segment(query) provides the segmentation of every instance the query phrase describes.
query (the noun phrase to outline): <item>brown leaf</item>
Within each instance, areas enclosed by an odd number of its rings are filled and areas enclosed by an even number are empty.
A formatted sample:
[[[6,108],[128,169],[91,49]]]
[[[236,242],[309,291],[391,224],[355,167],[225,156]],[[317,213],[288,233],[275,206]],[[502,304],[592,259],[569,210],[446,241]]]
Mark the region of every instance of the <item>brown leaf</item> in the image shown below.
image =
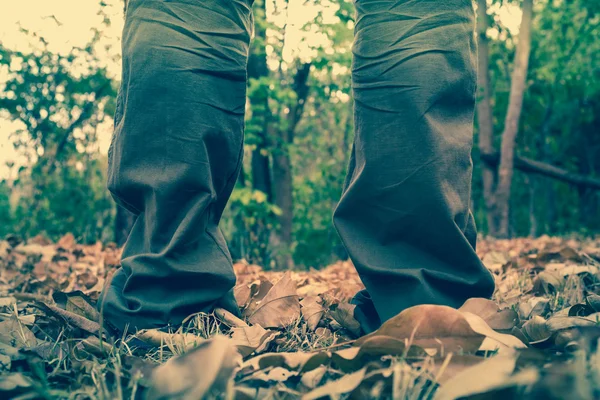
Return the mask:
[[[594,312],[600,312],[600,296],[592,293],[587,296],[586,297],[586,303],[596,311]]]
[[[357,306],[352,304],[346,303],[341,303],[337,304],[334,304],[329,307],[329,313],[333,319],[350,332],[357,337],[361,335],[361,330],[360,323],[356,320],[354,316],[354,311]]]
[[[66,250],[71,250],[74,248],[76,241],[75,243],[75,238],[73,234],[72,233],[68,233],[61,238],[60,238],[58,242],[57,243],[57,247]]]
[[[537,276],[534,281],[534,285],[533,289],[536,294],[550,294],[562,290],[564,283],[564,279],[559,273],[547,271],[541,271]]]
[[[519,303],[519,313],[522,318],[526,320],[534,316],[541,316],[545,315],[548,310],[549,306],[549,299],[542,297],[531,297],[525,302]]]
[[[70,311],[64,310],[56,306],[42,303],[37,303],[37,306],[51,315],[58,317],[64,321],[69,325],[76,327],[94,335],[98,335],[100,333],[101,329],[100,325],[96,322],[74,313]]]
[[[300,352],[265,353],[251,358],[244,362],[241,370],[257,370],[276,367],[284,367],[291,370],[306,372],[312,370],[325,363],[330,360],[330,354],[326,351],[310,353]]]
[[[552,334],[546,325],[546,321],[543,317],[535,316],[524,323],[522,328],[522,332],[524,333],[531,344],[536,344],[548,340]]]
[[[448,381],[436,392],[435,400],[452,400],[466,397],[477,394],[484,394],[501,388],[515,386],[531,384],[535,382],[538,378],[539,374],[536,369],[525,369],[518,374],[511,377],[516,365],[516,357],[513,353],[509,355],[498,355],[488,359],[483,362],[464,370]]]
[[[241,310],[245,309],[248,305],[250,301],[251,297],[251,290],[249,284],[241,284],[234,287],[234,296],[238,305]]]
[[[307,326],[313,331],[316,329],[324,313],[324,310],[322,306],[322,299],[318,296],[307,296],[300,302],[301,308],[302,317],[306,322]]]
[[[250,296],[247,300],[243,307],[241,304],[240,306],[243,310],[243,316],[247,317],[253,313],[256,309],[260,303],[268,293],[273,286],[273,285],[265,276],[260,276],[259,279],[251,283],[249,287],[250,291]],[[240,292],[237,296],[243,296]]]
[[[230,339],[221,336],[217,336],[201,343],[192,350],[180,356],[172,358],[164,364],[156,368],[152,373],[152,386],[148,393],[147,399],[151,400],[164,399],[196,399],[211,398],[224,395],[232,381],[234,373],[241,363],[241,357]]]
[[[21,348],[28,348],[37,345],[37,339],[33,333],[29,329],[14,318],[11,318],[0,322],[0,342],[12,347]]]
[[[350,392],[357,388],[362,382],[365,377],[367,369],[363,368],[353,373],[344,375],[340,378],[334,381],[330,381],[324,385],[317,388],[309,392],[302,397],[302,400],[309,400],[323,398],[321,397],[338,398],[340,394],[342,394]]]
[[[357,340],[355,344],[360,345],[370,338],[377,336],[387,336],[404,341],[408,339],[410,343],[426,349],[437,349],[443,352],[474,352],[478,350],[486,336],[473,330],[462,312],[447,306],[431,305],[420,305],[409,308],[387,321],[376,331]]]
[[[304,373],[301,378],[301,382],[306,388],[313,389],[318,386],[327,372],[328,368],[324,366],[320,366],[311,371]]]
[[[289,325],[300,317],[300,305],[296,289],[296,285],[295,281],[291,279],[291,273],[287,272],[269,291],[263,299],[259,301],[252,313],[248,315],[248,321],[253,324],[257,324],[266,328],[280,328]]]
[[[336,367],[345,372],[355,371],[363,366],[369,361],[373,359],[378,359],[384,356],[405,356],[408,358],[424,358],[428,354],[421,348],[414,345],[407,349],[406,341],[387,336],[380,335],[371,337],[361,343],[359,347],[353,347],[337,351],[332,353],[331,357]]]
[[[100,318],[99,313],[94,306],[91,305],[91,302],[87,296],[80,291],[77,291],[69,293],[57,292],[53,294],[54,301],[62,308],[93,321],[98,322]]]
[[[463,371],[476,365],[480,364],[486,360],[485,358],[472,355],[463,355],[450,353],[447,357],[434,359],[434,368],[431,372],[434,374],[436,382],[442,385]]]
[[[237,346],[238,350],[243,357],[247,357],[262,346],[274,338],[274,336],[278,333],[266,330],[258,325],[251,326],[232,327],[232,335],[233,343]]]
[[[481,350],[494,350],[498,349],[498,344],[510,349],[517,348],[526,348],[526,345],[519,339],[513,335],[500,333],[492,330],[482,318],[474,314],[467,312],[462,313],[470,326],[470,328],[479,334],[484,335],[486,338],[482,344]],[[491,349],[484,346],[487,342],[491,344]]]
[[[550,318],[546,321],[546,325],[550,332],[556,332],[561,330],[573,328],[578,327],[582,327],[593,326],[597,324],[594,320],[587,318],[577,317],[559,316],[555,316]]]
[[[514,310],[510,309],[501,310],[494,302],[488,299],[480,298],[472,298],[468,300],[458,309],[463,312],[469,312],[479,316],[494,330],[510,330],[518,324],[518,315]]]

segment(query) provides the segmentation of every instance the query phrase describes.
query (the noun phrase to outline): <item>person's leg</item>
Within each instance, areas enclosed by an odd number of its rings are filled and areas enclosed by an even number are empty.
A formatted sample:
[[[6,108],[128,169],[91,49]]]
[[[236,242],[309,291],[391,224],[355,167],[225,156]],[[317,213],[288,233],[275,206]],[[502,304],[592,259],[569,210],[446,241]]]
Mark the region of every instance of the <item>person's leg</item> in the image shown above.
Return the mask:
[[[246,68],[252,24],[251,0],[188,0],[156,1],[129,0],[123,36],[123,79],[115,115],[115,130],[109,153],[108,187],[117,202],[136,214],[137,218],[124,248],[121,269],[117,271],[101,299],[105,321],[122,330],[128,323],[131,329],[152,328],[180,322],[191,313],[210,310],[217,304],[238,313],[231,290],[235,282],[230,255],[218,226],[220,217],[234,185],[241,165],[246,87]]]
[[[342,197],[334,215],[335,225],[363,281],[379,315],[371,318],[370,330],[407,308],[419,304],[438,304],[458,307],[469,297],[490,297],[494,288],[494,281],[475,253],[476,234],[470,208],[472,164],[471,156],[476,75],[476,58],[473,32],[474,14],[471,0],[355,0],[357,10],[352,72],[355,107],[355,140],[347,180]],[[363,304],[371,300],[362,293],[357,302]]]

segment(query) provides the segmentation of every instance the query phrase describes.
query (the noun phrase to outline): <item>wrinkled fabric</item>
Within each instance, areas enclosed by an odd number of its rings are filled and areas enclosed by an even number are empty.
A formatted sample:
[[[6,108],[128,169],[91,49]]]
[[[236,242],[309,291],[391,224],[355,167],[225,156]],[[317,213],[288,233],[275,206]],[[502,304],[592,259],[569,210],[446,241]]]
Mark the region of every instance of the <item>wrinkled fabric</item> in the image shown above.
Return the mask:
[[[494,281],[475,253],[476,230],[470,208],[471,195],[473,120],[476,85],[476,57],[474,37],[474,11],[470,0],[357,0],[352,72],[355,107],[355,139],[343,195],[334,214],[334,223],[383,323],[408,307],[420,304],[437,304],[459,307],[469,297],[490,297],[494,289]]]
[[[109,154],[108,187],[117,202],[137,215],[134,225],[123,250],[122,264],[104,293],[103,308],[105,319],[115,327],[151,328],[179,322],[192,313],[210,310],[218,305],[239,313],[231,290],[235,283],[231,257],[218,224],[237,177],[241,165],[246,89],[246,70],[250,36],[253,25],[250,1],[238,0],[129,0],[122,42],[123,74],[115,118],[115,130]]]
[[[231,258],[217,225],[239,172],[242,154],[248,44],[252,27],[251,0],[129,0],[123,37],[123,76],[115,117],[115,130],[109,153],[108,186],[116,201],[138,216],[123,251],[122,266],[104,292],[101,306],[105,320],[118,329],[158,327],[180,323],[187,315],[219,306],[238,313],[232,291],[235,281]],[[352,72],[355,103],[355,141],[343,195],[334,215],[334,223],[367,289],[355,301],[369,331],[411,305],[427,303],[459,306],[470,296],[490,297],[494,282],[475,254],[475,230],[470,205],[472,127],[475,89],[475,61],[472,6],[469,0],[356,0],[357,14]]]

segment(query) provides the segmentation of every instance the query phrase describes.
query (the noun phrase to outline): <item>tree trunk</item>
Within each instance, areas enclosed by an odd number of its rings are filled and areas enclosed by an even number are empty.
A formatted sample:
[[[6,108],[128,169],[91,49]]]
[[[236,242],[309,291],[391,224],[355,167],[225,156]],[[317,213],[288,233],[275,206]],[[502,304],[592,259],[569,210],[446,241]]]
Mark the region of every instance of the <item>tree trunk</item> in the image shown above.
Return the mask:
[[[268,149],[269,145],[268,129],[269,119],[269,114],[268,94],[261,90],[256,97],[249,100],[254,104],[252,119],[262,126],[257,135],[256,147],[252,152],[251,168],[252,184],[254,189],[259,190],[265,193],[269,201],[272,201],[272,187]],[[268,77],[269,71],[267,64],[266,43],[266,29],[267,25],[266,18],[265,0],[256,0],[253,8],[255,23],[255,35],[253,39],[248,62],[248,77],[251,79],[259,79]]]
[[[491,87],[489,73],[489,47],[487,33],[488,27],[487,0],[477,0],[477,27],[478,49],[478,75],[479,95],[477,101],[477,114],[479,141],[479,149],[481,153],[488,154],[494,153],[493,128],[493,116],[491,104]],[[486,211],[488,229],[488,233],[493,236],[497,235],[498,227],[498,222],[494,217],[493,211],[494,201],[494,193],[496,182],[496,169],[491,167],[483,162],[482,166],[483,194]]]
[[[295,130],[302,116],[307,96],[309,91],[308,82],[311,64],[307,63],[300,66],[294,79],[293,88],[296,94],[296,103],[290,108],[288,116],[288,126],[286,131],[281,132],[280,140],[277,147],[273,151],[273,169],[274,197],[275,203],[280,209],[279,221],[278,244],[285,246],[284,256],[281,261],[289,268],[293,266],[293,261],[291,257],[291,247],[293,243],[292,229],[293,227],[293,184],[292,165],[290,157],[289,148],[293,143]]]
[[[498,183],[495,193],[494,216],[498,222],[497,237],[509,237],[509,205],[514,167],[514,161],[516,138],[518,131],[520,118],[525,90],[531,44],[531,29],[533,9],[533,0],[523,0],[523,13],[512,75],[509,103],[502,135],[501,156],[498,174]]]

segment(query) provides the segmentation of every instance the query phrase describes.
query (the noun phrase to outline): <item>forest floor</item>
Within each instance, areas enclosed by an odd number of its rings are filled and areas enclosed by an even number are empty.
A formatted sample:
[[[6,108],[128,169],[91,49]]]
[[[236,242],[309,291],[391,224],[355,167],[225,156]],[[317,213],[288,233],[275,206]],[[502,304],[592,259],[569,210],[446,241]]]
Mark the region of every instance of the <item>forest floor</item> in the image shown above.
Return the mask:
[[[104,330],[95,303],[106,280],[119,264],[120,251],[113,245],[78,245],[70,234],[54,244],[39,236],[24,244],[10,237],[0,243],[0,398],[25,399],[43,398],[100,399],[187,399],[220,398],[243,399],[313,399],[324,398],[361,399],[373,398],[406,399],[503,398],[587,399],[600,398],[600,354],[598,350],[600,307],[600,240],[544,237],[536,239],[482,240],[477,251],[496,278],[497,288],[493,301],[473,298],[459,309],[424,304],[404,311],[371,335],[361,337],[348,299],[363,286],[350,262],[340,262],[322,269],[298,272],[271,272],[243,262],[234,264],[239,283],[234,293],[245,318],[239,319],[223,310],[192,315],[175,331],[144,330],[115,339]]]

